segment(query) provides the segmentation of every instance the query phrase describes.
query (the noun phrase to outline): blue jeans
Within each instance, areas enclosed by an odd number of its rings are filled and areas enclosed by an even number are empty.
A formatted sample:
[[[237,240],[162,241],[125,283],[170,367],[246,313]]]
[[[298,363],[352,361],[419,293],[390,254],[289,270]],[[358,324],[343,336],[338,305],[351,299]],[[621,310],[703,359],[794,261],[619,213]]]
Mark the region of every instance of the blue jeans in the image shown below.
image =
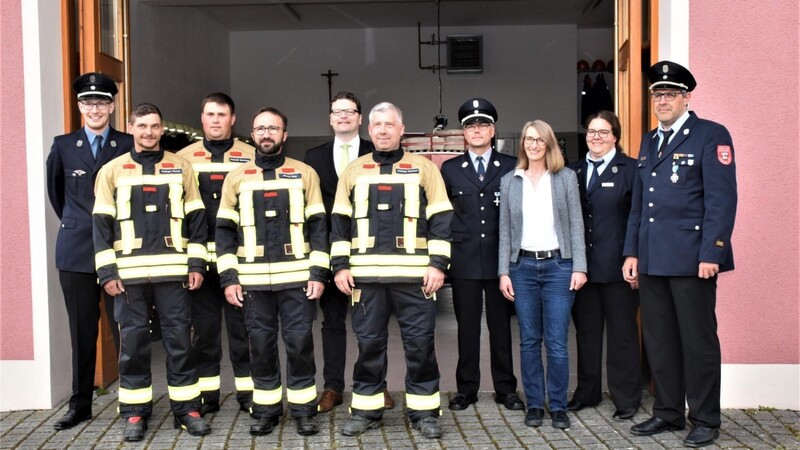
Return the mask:
[[[520,329],[520,343],[522,380],[528,408],[543,408],[545,399],[545,377],[541,354],[541,348],[543,338],[547,355],[547,381],[546,385],[550,411],[566,410],[569,376],[568,331],[571,309],[574,302],[574,292],[569,290],[572,273],[572,260],[558,257],[542,260],[519,256],[517,263],[511,263],[509,274],[515,294],[515,306]]]

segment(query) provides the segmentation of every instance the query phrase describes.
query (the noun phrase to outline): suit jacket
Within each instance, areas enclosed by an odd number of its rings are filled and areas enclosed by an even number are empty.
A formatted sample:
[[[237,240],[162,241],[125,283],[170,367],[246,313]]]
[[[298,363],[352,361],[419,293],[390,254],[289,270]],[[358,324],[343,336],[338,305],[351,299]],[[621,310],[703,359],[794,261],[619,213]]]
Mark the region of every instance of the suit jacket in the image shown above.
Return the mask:
[[[307,150],[305,154],[303,162],[311,166],[317,173],[320,179],[323,202],[328,220],[328,225],[330,230],[330,217],[334,201],[339,178],[336,172],[334,157],[333,140],[324,144]],[[374,151],[374,147],[372,143],[360,138],[359,153],[359,157]]]
[[[717,263],[721,272],[734,269],[734,263],[731,242],[737,204],[737,188],[733,146],[731,136],[725,127],[712,121],[700,119],[692,112],[682,128],[678,130],[662,156],[658,158],[658,138],[656,129],[645,135],[641,144],[632,196],[632,207],[628,222],[624,255],[638,257],[638,271],[643,274],[662,276],[697,276],[699,262]]]
[[[486,172],[483,183],[479,179],[477,173],[468,152],[444,162],[441,167],[441,172],[454,213],[451,225],[451,263],[448,273],[448,277],[466,279],[496,279],[498,270],[499,226],[499,213],[500,181],[503,175],[514,169],[516,158],[495,151],[491,152],[491,159],[486,162]]]
[[[94,183],[97,173],[104,164],[120,155],[131,151],[133,147],[133,137],[111,128],[96,161],[92,155],[85,131],[83,127],[75,132],[55,137],[47,162],[47,189],[50,202],[61,222],[56,244],[56,267],[61,270],[85,273],[95,273],[95,264],[92,228],[92,212],[95,198],[94,191]]]
[[[588,278],[590,282],[597,283],[623,282],[621,268],[624,262],[623,249],[628,218],[631,207],[632,188],[636,169],[636,160],[625,155],[618,151],[599,177],[598,184],[589,192],[586,187],[586,178],[588,163],[584,158],[568,166],[575,171],[578,177],[585,232],[586,253],[588,266]]]
[[[555,226],[561,258],[573,260],[573,272],[587,272],[583,223],[578,182],[575,172],[567,167],[552,175],[552,201]],[[509,262],[516,262],[520,251],[523,225],[522,207],[524,178],[519,169],[506,174],[501,180],[500,231],[500,242],[498,275],[509,275]]]

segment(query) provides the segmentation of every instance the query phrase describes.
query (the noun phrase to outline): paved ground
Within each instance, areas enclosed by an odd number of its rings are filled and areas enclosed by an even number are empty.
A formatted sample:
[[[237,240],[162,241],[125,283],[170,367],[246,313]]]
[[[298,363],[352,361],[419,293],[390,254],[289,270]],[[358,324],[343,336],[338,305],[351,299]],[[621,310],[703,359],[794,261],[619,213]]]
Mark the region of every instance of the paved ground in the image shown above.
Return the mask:
[[[441,440],[428,440],[421,437],[403,416],[400,401],[394,410],[385,413],[383,428],[369,431],[359,439],[341,436],[339,428],[349,418],[346,405],[339,406],[331,413],[318,415],[318,421],[323,431],[318,435],[304,438],[296,434],[293,421],[285,416],[279,428],[270,435],[257,438],[249,435],[249,426],[255,421],[239,411],[235,396],[227,395],[220,412],[208,416],[213,432],[205,437],[194,437],[173,428],[168,399],[162,393],[157,399],[145,441],[134,445],[122,442],[121,436],[123,425],[116,413],[116,394],[110,391],[105,395],[99,396],[95,403],[95,418],[71,430],[55,432],[51,424],[64,413],[64,408],[44,411],[19,411],[0,414],[0,448],[81,449],[147,448],[151,449],[220,448],[243,449],[484,449],[623,449],[650,449],[679,448],[687,431],[665,433],[650,437],[632,436],[628,430],[634,421],[616,422],[609,419],[614,409],[610,401],[571,415],[572,427],[565,431],[552,428],[547,420],[543,427],[536,429],[523,426],[523,412],[509,411],[494,403],[491,393],[481,393],[479,403],[464,411],[454,412],[444,409],[441,420],[445,433]],[[720,438],[712,448],[800,449],[800,412],[783,410],[725,410]],[[634,420],[646,419],[653,398],[647,398]],[[395,393],[395,399],[402,399],[401,393]],[[448,400],[444,394],[443,405]]]
[[[291,449],[524,449],[650,449],[679,448],[687,431],[665,433],[651,437],[634,437],[629,431],[630,425],[649,418],[653,399],[646,394],[642,406],[633,421],[617,422],[610,420],[614,407],[608,399],[597,407],[570,414],[572,426],[568,431],[554,430],[546,419],[544,427],[536,429],[523,426],[524,412],[508,411],[493,402],[492,386],[488,370],[488,335],[484,326],[481,355],[484,372],[479,403],[464,411],[454,413],[446,408],[451,392],[455,391],[454,370],[457,359],[456,325],[448,299],[448,293],[444,292],[440,296],[436,344],[441,373],[443,415],[440,420],[446,433],[441,440],[426,440],[413,430],[402,412],[404,367],[399,331],[394,323],[390,327],[388,386],[397,401],[397,408],[385,413],[383,426],[377,430],[371,430],[359,439],[341,436],[339,429],[348,418],[349,393],[345,395],[345,403],[330,413],[317,416],[322,432],[306,439],[296,434],[293,420],[284,416],[280,426],[270,435],[256,438],[249,435],[249,426],[255,421],[244,413],[240,413],[235,399],[230,364],[224,359],[222,368],[223,392],[226,396],[221,411],[208,417],[213,433],[204,437],[194,437],[173,428],[166,390],[163,349],[159,343],[153,346],[153,377],[156,402],[145,441],[134,445],[123,443],[121,438],[123,425],[116,412],[118,383],[111,384],[104,395],[98,395],[94,403],[94,419],[71,430],[55,432],[51,426],[65,411],[65,406],[45,411],[20,411],[0,413],[0,448],[59,449],[108,449],[131,448],[168,449],[200,448]],[[762,409],[758,410],[724,410],[721,435],[714,448],[800,449],[800,411]],[[351,386],[351,369],[357,350],[353,339],[348,338],[346,385]],[[575,346],[571,337],[571,390],[575,387]],[[318,387],[322,389],[322,361],[317,351]],[[513,325],[514,349],[518,348],[517,327]],[[321,349],[317,331],[315,347]],[[515,358],[516,373],[519,374],[518,358]]]

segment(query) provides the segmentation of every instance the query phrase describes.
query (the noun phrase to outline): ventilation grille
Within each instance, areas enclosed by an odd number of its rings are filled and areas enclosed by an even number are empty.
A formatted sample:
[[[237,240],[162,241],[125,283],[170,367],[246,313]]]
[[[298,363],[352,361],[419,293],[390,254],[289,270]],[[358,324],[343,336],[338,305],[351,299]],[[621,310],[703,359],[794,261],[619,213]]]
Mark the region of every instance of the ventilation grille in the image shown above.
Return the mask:
[[[483,39],[482,35],[458,35],[456,36],[447,36],[447,73],[483,73],[483,59],[482,55],[483,43]]]

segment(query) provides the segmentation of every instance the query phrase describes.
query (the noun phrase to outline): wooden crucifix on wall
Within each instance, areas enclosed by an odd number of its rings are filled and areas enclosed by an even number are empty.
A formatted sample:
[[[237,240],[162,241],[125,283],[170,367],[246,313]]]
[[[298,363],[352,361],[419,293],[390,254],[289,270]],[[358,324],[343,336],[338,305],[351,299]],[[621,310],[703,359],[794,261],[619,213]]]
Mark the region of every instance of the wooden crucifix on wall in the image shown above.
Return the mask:
[[[332,98],[332,78],[339,75],[338,73],[333,73],[329,68],[327,72],[320,75],[326,77],[328,82],[329,101],[329,103]]]

